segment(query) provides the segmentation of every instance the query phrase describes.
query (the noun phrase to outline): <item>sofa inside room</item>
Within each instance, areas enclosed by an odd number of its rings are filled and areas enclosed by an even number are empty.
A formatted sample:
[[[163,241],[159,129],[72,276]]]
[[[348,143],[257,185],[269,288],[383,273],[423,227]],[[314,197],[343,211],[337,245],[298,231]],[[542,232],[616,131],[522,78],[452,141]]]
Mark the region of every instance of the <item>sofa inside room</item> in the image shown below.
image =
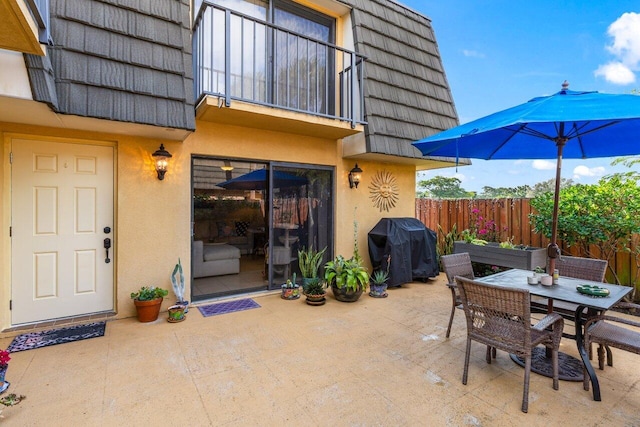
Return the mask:
[[[231,274],[238,274],[240,270],[240,260],[241,256],[240,249],[232,245],[225,243],[205,243],[200,240],[195,240],[192,244],[193,278],[207,277]]]
[[[224,243],[238,248],[243,255],[253,254],[255,250],[255,233],[264,233],[264,218],[258,201],[224,201],[217,201],[210,206],[196,209],[194,217],[194,240],[203,242],[207,244],[220,244]]]

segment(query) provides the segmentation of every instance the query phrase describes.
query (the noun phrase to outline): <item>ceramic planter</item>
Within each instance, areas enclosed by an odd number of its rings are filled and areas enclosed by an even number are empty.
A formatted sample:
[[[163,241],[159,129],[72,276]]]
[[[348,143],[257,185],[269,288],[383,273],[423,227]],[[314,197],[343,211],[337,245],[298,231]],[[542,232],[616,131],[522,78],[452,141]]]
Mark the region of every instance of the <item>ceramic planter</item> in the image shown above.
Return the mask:
[[[162,297],[152,300],[145,301],[141,301],[134,299],[133,301],[136,307],[137,311],[137,317],[140,322],[153,322],[158,318],[163,298]]]
[[[306,294],[306,303],[313,306],[324,305],[326,302],[326,293],[315,295]]]
[[[176,323],[185,320],[185,309],[186,307],[182,305],[175,305],[168,308],[168,321],[171,323]]]
[[[284,284],[281,289],[282,291],[281,298],[285,299],[290,300],[298,299],[300,296],[300,288],[297,284],[293,287],[286,287]]]
[[[185,314],[188,313],[189,309],[188,310],[189,304],[189,302],[185,300],[186,301],[177,301],[175,305],[179,305],[184,307],[184,312]]]
[[[535,248],[517,249],[501,248],[498,243],[491,242],[484,245],[477,245],[460,241],[454,242],[454,253],[469,253],[471,261],[484,264],[528,270],[532,270],[537,266],[545,266],[547,261],[547,250],[543,248]]]
[[[376,298],[384,298],[388,296],[387,291],[386,293],[388,285],[386,283],[382,284],[377,284],[371,283],[370,285],[370,289],[369,296]]]
[[[345,288],[339,288],[333,283],[331,286],[333,293],[335,297],[338,301],[347,302],[354,302],[358,300],[363,292],[363,288],[359,288],[357,291],[349,290]]]
[[[5,382],[5,377],[8,367],[7,363],[4,365],[0,365],[0,393],[4,392],[9,387],[10,383],[6,381]]]

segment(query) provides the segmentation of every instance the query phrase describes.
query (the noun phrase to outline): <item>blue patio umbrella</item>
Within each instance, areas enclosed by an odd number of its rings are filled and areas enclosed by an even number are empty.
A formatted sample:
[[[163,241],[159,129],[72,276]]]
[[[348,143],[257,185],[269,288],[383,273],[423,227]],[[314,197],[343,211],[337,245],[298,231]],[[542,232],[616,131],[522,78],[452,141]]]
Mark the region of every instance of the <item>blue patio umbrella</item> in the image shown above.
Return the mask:
[[[552,95],[534,98],[525,103],[450,129],[412,143],[425,155],[436,157],[476,158],[488,160],[493,159],[557,159],[555,190],[551,242],[548,249],[551,272],[555,265],[555,259],[559,254],[557,239],[558,203],[562,158],[594,158],[640,154],[640,96],[628,94],[610,94],[569,90],[566,80],[562,86],[562,90]]]
[[[258,169],[223,182],[216,185],[220,187],[231,190],[266,190],[268,173],[267,169]],[[308,182],[307,178],[287,173],[276,169],[273,173],[274,183],[274,188],[292,187],[306,185]]]

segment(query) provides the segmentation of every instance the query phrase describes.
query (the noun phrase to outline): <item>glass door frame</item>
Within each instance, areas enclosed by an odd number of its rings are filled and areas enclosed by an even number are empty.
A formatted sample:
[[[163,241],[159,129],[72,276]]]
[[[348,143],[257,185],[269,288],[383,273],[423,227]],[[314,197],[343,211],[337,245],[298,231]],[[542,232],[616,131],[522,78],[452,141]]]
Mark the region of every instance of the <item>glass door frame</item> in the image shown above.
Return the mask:
[[[336,211],[334,199],[336,192],[336,186],[335,167],[323,165],[283,162],[272,161],[274,162],[268,162],[268,194],[269,206],[267,211],[268,219],[268,253],[273,255],[274,240],[275,236],[273,224],[274,212],[273,193],[274,189],[273,185],[274,179],[273,175],[275,170],[279,168],[292,168],[327,171],[331,173],[331,208],[331,220],[328,225],[329,229],[328,236],[333,244],[327,246],[326,256],[332,260],[335,248],[334,236],[335,230],[335,215]],[[280,289],[281,283],[274,283],[272,263],[273,263],[273,256],[269,256],[267,268],[268,290],[275,290]]]

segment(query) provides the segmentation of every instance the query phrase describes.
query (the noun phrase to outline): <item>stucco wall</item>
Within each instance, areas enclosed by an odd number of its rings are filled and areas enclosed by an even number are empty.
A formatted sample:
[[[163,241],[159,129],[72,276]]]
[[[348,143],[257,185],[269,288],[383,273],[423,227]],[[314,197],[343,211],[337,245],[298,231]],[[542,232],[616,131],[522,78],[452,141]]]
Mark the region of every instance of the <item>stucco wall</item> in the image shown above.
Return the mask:
[[[371,269],[368,254],[367,234],[377,223],[381,218],[390,217],[415,217],[415,167],[410,165],[397,165],[386,163],[363,161],[357,161],[359,167],[363,170],[362,179],[357,189],[350,189],[348,183],[348,173],[354,166],[355,160],[340,160],[340,167],[337,171],[338,191],[337,189],[336,253],[348,257],[352,256],[354,245],[354,220],[357,220],[359,250],[369,269]],[[371,184],[376,173],[387,171],[396,179],[398,190],[398,201],[395,207],[387,211],[375,207],[371,198]]]
[[[383,217],[414,217],[415,167],[358,160],[359,165],[363,170],[362,181],[357,189],[350,189],[347,177],[356,160],[342,159],[340,141],[205,122],[199,122],[196,131],[183,142],[164,141],[111,134],[103,134],[0,123],[4,143],[0,152],[4,161],[0,165],[0,185],[3,191],[0,203],[3,215],[3,225],[0,229],[2,269],[0,292],[0,306],[8,306],[11,294],[10,267],[10,240],[8,234],[10,219],[10,170],[7,153],[9,140],[7,134],[30,135],[109,141],[114,144],[117,152],[115,182],[116,198],[114,235],[116,279],[116,308],[118,317],[135,316],[135,310],[129,294],[144,285],[155,285],[171,289],[170,275],[177,260],[181,258],[185,273],[188,300],[190,284],[190,234],[191,202],[190,162],[192,154],[255,160],[265,159],[286,162],[324,165],[336,167],[335,230],[334,253],[351,256],[353,252],[353,220],[358,217],[358,242],[361,253],[370,269],[367,246],[367,232]],[[396,178],[399,191],[398,204],[389,212],[381,211],[373,205],[368,188],[376,172],[385,170]],[[159,146],[161,141],[173,156],[164,181],[157,180],[151,155]],[[11,326],[9,310],[0,310],[0,329]],[[171,292],[163,304],[164,311],[175,299]]]

